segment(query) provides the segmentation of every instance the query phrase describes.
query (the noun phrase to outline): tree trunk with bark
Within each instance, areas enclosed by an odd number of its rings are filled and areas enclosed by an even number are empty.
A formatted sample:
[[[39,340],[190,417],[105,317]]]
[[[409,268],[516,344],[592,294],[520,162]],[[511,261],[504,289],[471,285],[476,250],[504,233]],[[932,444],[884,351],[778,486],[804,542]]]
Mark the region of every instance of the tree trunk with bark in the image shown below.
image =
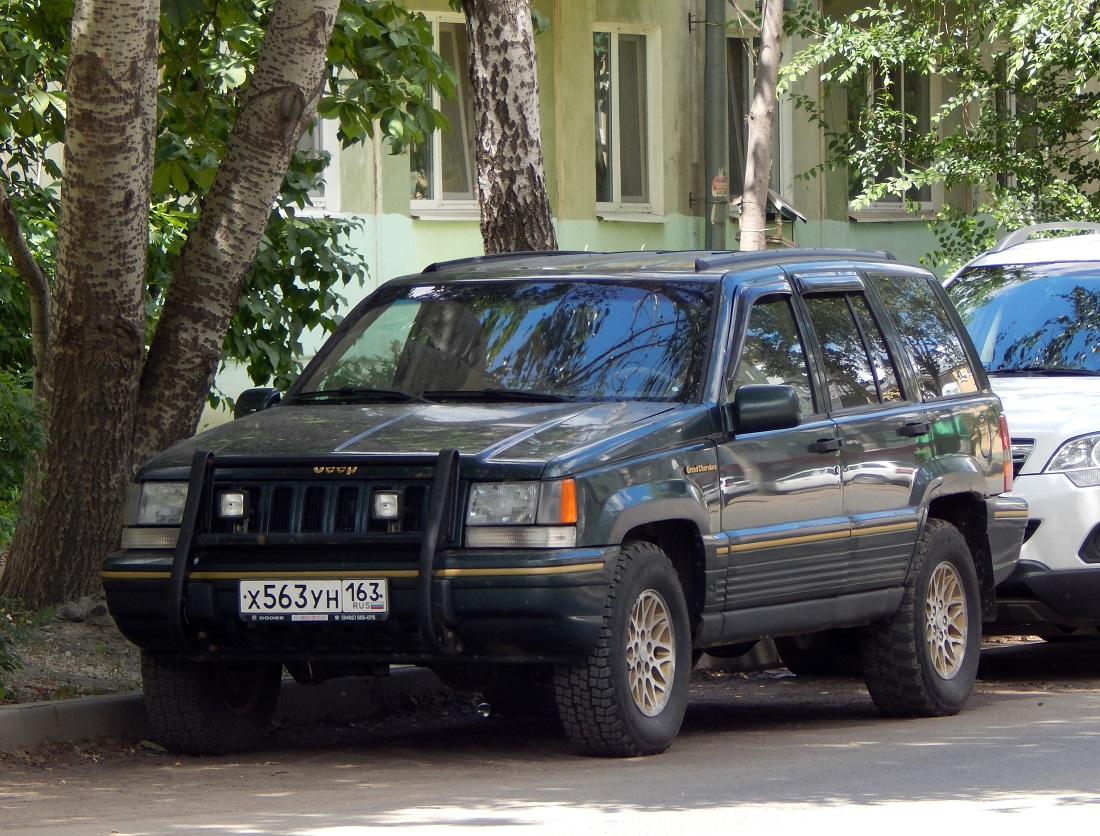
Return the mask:
[[[24,482],[21,515],[0,587],[0,596],[22,599],[32,607],[89,592],[98,585],[98,560],[118,537],[122,500],[132,473],[130,453],[144,347],[146,266],[157,81],[157,30],[159,3],[154,0],[78,0],[74,12],[67,86],[67,120],[57,258],[48,338],[41,354],[41,394],[65,392],[64,402],[51,398],[44,420],[49,443],[32,461]]]
[[[340,0],[276,0],[253,76],[214,183],[186,245],[144,365],[144,306],[149,202],[155,128],[157,26],[159,3],[149,0],[78,0],[73,28],[60,237],[51,326],[44,375],[47,391],[66,393],[66,401],[49,404],[47,447],[34,463],[25,481],[21,514],[0,588],[0,595],[22,599],[33,607],[70,599],[99,590],[99,560],[118,543],[124,497],[135,467],[148,456],[193,434],[219,358],[222,342],[291,156],[315,112],[325,70],[325,53]]]
[[[135,466],[167,446],[193,434],[212,383],[226,331],[239,302],[241,290],[296,146],[316,113],[326,71],[325,50],[332,33],[339,0],[278,0],[272,11],[252,81],[246,92],[212,188],[204,201],[200,216],[183,249],[141,380],[141,398],[133,453]]]
[[[740,250],[762,250],[766,248],[766,215],[772,163],[772,149],[777,95],[776,90],[779,66],[782,58],[783,0],[763,0],[761,34],[752,99],[748,119],[746,165],[740,215]]]
[[[477,133],[476,159],[482,237],[486,253],[553,250],[557,244],[546,187],[541,141],[536,60],[529,0],[462,0],[471,52],[470,68]]]

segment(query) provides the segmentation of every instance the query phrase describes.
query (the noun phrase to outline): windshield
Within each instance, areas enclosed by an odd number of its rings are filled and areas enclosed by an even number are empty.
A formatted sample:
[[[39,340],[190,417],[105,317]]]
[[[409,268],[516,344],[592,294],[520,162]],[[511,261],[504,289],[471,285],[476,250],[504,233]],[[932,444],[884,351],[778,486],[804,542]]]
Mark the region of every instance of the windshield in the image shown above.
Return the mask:
[[[487,281],[383,288],[360,314],[353,328],[327,349],[298,389],[299,398],[378,396],[435,400],[451,398],[686,401],[698,398],[709,335],[713,286],[702,283],[678,284],[671,289],[664,282],[574,281],[549,282]]]
[[[959,311],[978,350],[983,364],[989,373],[1031,372],[1100,373],[1100,264],[1075,263],[973,268],[963,273],[949,286],[949,292]]]

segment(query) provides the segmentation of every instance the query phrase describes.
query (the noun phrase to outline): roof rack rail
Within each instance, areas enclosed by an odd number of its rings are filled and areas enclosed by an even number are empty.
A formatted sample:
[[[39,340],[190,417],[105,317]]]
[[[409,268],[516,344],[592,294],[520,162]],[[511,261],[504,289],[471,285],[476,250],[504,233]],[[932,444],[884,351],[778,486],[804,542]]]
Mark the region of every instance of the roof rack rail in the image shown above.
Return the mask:
[[[830,256],[854,258],[875,258],[896,261],[896,257],[891,253],[884,251],[876,251],[840,248],[787,248],[767,250],[717,252],[711,255],[696,258],[695,263],[696,272],[729,266],[738,266],[754,261],[770,260],[778,257],[787,258],[794,256]]]
[[[1059,231],[1069,231],[1084,232],[1090,234],[1100,233],[1100,224],[1088,222],[1048,222],[1027,226],[1013,231],[999,241],[989,252],[997,252],[1002,251],[1030,239],[1037,233]]]
[[[546,257],[583,255],[585,251],[559,250],[549,250],[545,251],[523,251],[496,253],[431,263],[422,270],[423,273],[430,273],[465,265],[483,264],[535,257]]]

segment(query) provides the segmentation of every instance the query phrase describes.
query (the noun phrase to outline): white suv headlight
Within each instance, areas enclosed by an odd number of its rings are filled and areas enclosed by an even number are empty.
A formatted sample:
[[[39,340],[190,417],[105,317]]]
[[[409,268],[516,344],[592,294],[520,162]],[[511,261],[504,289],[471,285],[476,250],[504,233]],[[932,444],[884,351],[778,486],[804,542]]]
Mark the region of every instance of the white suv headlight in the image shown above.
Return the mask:
[[[1100,434],[1091,434],[1066,441],[1060,446],[1045,469],[1046,472],[1061,472],[1078,487],[1091,487],[1100,485]]]
[[[571,479],[544,482],[531,481],[519,482],[481,483],[472,484],[466,513],[467,545],[473,547],[502,548],[571,548],[576,542],[577,504],[575,482]]]

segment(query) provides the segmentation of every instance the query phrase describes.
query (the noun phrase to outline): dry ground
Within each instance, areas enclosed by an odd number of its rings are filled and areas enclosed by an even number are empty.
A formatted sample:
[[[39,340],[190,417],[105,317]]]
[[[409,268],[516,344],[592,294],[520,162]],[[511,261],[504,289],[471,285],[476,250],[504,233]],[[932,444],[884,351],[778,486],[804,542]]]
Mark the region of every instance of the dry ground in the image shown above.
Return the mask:
[[[23,703],[100,694],[121,693],[140,689],[140,670],[139,651],[119,633],[102,599],[86,598],[57,608],[54,612],[33,623],[16,627],[9,635],[12,642],[8,650],[21,660],[21,666],[12,672],[0,672],[0,681],[3,685],[3,703]]]

